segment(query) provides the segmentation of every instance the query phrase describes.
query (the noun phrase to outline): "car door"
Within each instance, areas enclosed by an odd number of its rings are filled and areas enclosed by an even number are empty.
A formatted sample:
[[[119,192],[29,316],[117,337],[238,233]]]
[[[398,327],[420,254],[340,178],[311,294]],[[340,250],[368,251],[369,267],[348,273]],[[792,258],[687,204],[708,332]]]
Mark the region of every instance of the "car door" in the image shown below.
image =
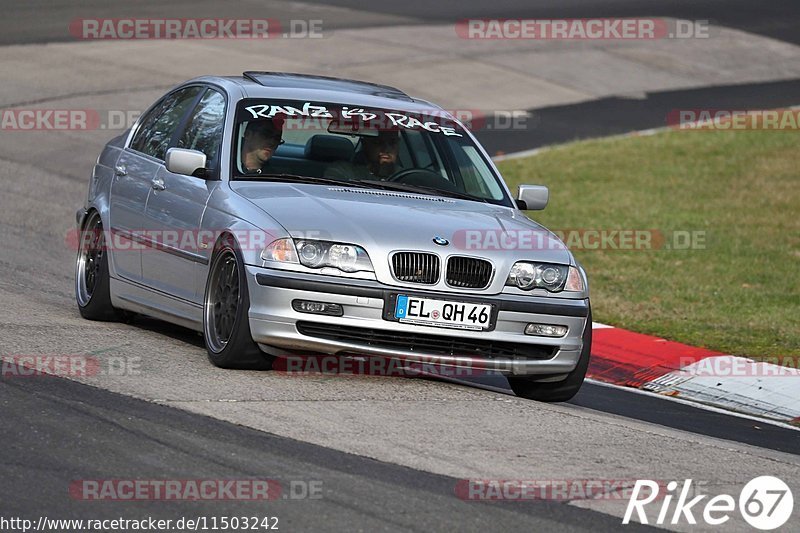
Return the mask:
[[[146,244],[144,218],[146,202],[152,188],[152,182],[163,160],[166,149],[181,119],[201,92],[202,87],[196,86],[178,90],[165,96],[144,115],[130,141],[117,160],[114,179],[111,188],[109,214],[111,231],[113,238],[111,249],[112,262],[116,275],[125,279],[138,282],[142,280],[142,249]]]
[[[111,189],[109,215],[112,243],[109,247],[114,274],[119,277],[133,281],[140,281],[142,276],[141,253],[141,244],[134,240],[134,235],[140,227],[142,214],[151,187],[151,183],[159,164],[129,149],[125,149],[118,158]]]
[[[146,226],[161,229],[152,235],[159,240],[158,245],[149,253],[142,253],[143,276],[146,284],[160,291],[182,299],[200,303],[203,295],[197,293],[196,278],[205,272],[207,260],[198,243],[201,219],[209,197],[218,182],[214,179],[176,174],[171,172],[162,164],[157,171],[147,203],[145,212]],[[213,176],[219,166],[219,154],[224,130],[226,100],[222,93],[209,87],[184,122],[173,143],[175,147],[201,151],[206,155],[209,174]]]

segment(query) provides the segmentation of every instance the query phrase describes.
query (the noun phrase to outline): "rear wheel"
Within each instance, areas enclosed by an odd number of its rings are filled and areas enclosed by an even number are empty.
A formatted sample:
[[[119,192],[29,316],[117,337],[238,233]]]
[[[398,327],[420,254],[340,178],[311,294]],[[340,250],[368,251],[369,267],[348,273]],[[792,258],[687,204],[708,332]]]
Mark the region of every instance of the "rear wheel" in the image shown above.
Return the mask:
[[[75,285],[76,299],[81,316],[85,319],[107,321],[116,320],[121,317],[121,313],[112,306],[110,292],[110,280],[106,241],[100,214],[95,212],[88,219],[81,230],[76,265]]]
[[[583,346],[580,358],[575,369],[567,375],[566,379],[556,382],[535,382],[536,377],[508,377],[509,384],[514,393],[518,396],[529,399],[547,402],[566,402],[576,395],[583,383],[589,365],[592,339],[592,315],[590,310],[588,315],[583,337]]]
[[[241,254],[231,238],[223,238],[217,245],[211,261],[204,299],[203,333],[209,359],[215,366],[232,369],[271,369],[272,358],[261,351],[252,339],[248,315],[250,304],[246,276]]]

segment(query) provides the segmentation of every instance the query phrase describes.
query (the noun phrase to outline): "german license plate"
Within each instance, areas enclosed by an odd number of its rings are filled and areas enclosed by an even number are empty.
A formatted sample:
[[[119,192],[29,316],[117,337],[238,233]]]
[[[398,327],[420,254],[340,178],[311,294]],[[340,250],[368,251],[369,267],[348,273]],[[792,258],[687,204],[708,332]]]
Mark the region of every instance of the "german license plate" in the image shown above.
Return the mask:
[[[447,328],[470,330],[485,330],[491,328],[492,305],[471,303],[435,299],[423,298],[401,294],[397,296],[394,316],[399,322]]]

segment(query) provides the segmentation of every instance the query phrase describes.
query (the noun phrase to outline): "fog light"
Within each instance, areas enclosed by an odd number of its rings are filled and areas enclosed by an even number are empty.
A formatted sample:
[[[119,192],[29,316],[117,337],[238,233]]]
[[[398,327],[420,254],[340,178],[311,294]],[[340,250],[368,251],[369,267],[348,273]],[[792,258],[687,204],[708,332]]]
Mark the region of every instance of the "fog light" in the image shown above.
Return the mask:
[[[524,333],[528,335],[551,337],[561,337],[565,336],[568,330],[568,326],[531,323],[526,326]]]
[[[339,304],[327,303],[302,300],[293,300],[292,305],[293,309],[298,312],[304,313],[325,315],[334,316],[343,316],[343,307]]]

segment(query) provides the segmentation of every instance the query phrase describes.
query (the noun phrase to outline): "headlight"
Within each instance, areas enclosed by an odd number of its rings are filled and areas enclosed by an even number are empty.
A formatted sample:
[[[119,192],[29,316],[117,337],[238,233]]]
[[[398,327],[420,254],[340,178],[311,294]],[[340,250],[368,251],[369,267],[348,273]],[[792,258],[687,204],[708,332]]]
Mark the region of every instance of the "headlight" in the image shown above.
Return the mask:
[[[544,263],[518,262],[513,265],[505,285],[515,286],[523,290],[530,290],[536,288],[543,288],[551,292],[558,292],[565,289],[565,285],[568,279],[572,280],[571,271],[575,270],[578,280],[580,280],[582,287],[582,279],[576,269],[563,265],[548,264]],[[583,290],[581,289],[567,288],[566,290]]]
[[[366,265],[370,271],[373,268],[367,256],[365,251],[361,250],[354,246],[348,245],[334,244],[329,248],[328,252],[329,264],[346,272],[352,272],[364,269],[358,267],[360,255],[362,259],[366,259]],[[358,254],[360,250],[362,253]]]
[[[295,244],[297,248],[300,263],[310,268],[332,267],[348,273],[361,271],[374,272],[373,266],[367,253],[362,247],[350,244],[321,241],[297,240]]]
[[[303,240],[294,241],[290,238],[283,238],[272,242],[261,253],[261,260],[289,263],[299,263],[309,268],[318,269],[330,267],[349,273],[362,271],[374,272],[370,259],[366,251],[361,247],[356,245],[323,241]]]
[[[316,268],[320,266],[324,259],[324,248],[320,243],[308,241],[299,241],[297,245],[300,261],[303,265],[313,268]]]

